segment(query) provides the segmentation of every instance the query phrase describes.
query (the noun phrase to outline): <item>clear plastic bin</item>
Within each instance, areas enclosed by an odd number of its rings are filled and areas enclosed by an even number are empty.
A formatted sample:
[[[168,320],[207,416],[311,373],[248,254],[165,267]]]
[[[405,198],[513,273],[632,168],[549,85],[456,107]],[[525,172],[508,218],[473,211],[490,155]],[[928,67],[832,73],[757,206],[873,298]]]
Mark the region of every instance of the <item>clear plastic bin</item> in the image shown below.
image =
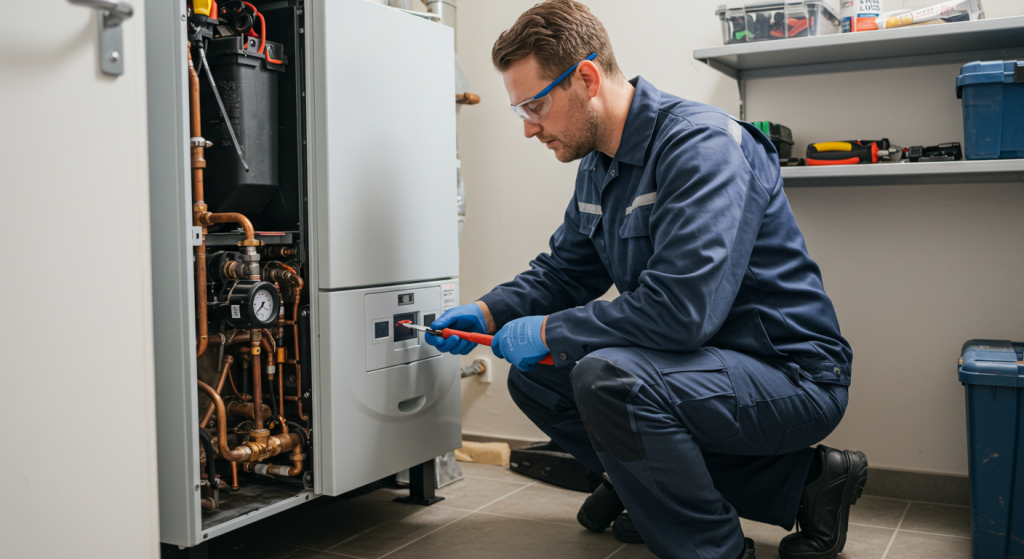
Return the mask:
[[[722,25],[724,43],[729,44],[835,34],[840,31],[841,26],[838,14],[833,8],[822,0],[798,0],[786,2],[776,0],[766,2],[720,5],[716,11]]]

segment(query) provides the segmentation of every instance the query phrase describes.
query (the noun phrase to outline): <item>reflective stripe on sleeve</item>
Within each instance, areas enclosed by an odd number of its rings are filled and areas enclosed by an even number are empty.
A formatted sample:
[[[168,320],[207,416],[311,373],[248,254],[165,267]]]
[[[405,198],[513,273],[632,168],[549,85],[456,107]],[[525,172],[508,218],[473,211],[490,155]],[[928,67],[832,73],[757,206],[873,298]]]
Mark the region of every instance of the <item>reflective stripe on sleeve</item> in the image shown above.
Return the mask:
[[[580,202],[578,202],[578,208],[581,213],[586,213],[590,214],[603,215],[601,206],[597,204],[591,204]]]

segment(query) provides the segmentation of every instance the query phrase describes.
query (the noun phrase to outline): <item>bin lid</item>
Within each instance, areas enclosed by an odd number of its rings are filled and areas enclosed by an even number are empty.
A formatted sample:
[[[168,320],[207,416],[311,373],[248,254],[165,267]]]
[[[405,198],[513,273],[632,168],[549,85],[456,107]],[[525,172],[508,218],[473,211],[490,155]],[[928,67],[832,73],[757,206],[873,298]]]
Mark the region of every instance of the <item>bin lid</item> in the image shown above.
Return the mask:
[[[999,61],[977,61],[965,64],[961,69],[960,74],[957,78],[956,83],[958,89],[963,86],[985,83],[1024,83],[1024,61]]]
[[[962,346],[962,355],[958,373],[959,381],[965,384],[1019,387],[1024,387],[1024,344],[1002,340],[969,340]]]
[[[801,6],[815,6],[824,11],[838,22],[838,14],[833,7],[823,0],[762,0],[756,2],[740,3],[740,2],[718,5],[715,14],[720,17],[724,15],[727,10],[743,9],[747,12],[781,11],[784,7],[797,8]]]

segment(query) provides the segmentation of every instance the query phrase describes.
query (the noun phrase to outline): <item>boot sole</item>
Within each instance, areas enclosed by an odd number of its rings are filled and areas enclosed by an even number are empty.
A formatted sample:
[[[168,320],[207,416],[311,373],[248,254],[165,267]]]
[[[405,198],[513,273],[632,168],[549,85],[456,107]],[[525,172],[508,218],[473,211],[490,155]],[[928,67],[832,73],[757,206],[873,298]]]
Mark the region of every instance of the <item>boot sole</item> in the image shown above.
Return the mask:
[[[638,533],[626,532],[618,528],[617,524],[612,524],[612,533],[617,540],[623,543],[633,544],[644,543],[643,537]]]
[[[857,451],[843,451],[850,463],[850,470],[845,484],[842,504],[840,508],[840,534],[836,544],[832,549],[821,552],[796,554],[788,553],[780,547],[779,552],[780,559],[835,559],[844,549],[848,530],[849,512],[851,506],[855,505],[857,501],[862,495],[867,479],[867,471],[868,463],[864,453]]]

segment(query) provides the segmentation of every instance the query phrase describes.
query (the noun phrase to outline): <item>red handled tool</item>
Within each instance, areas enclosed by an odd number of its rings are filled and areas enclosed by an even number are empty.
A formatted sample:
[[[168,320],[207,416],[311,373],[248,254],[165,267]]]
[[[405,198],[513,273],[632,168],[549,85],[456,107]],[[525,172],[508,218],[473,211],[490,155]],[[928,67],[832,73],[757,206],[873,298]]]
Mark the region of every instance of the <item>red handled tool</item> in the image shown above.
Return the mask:
[[[494,336],[483,334],[461,331],[446,328],[442,330],[434,330],[424,326],[413,324],[412,321],[405,320],[395,323],[401,326],[437,336],[446,339],[452,336],[457,336],[462,339],[475,343],[490,346]],[[553,365],[553,358],[549,354],[537,364]]]
[[[861,163],[877,163],[890,160],[879,156],[883,155],[887,156],[890,144],[888,139],[884,138],[878,141],[869,141],[855,140],[836,142],[825,142],[808,145],[806,157],[808,166],[839,165],[853,165]]]

